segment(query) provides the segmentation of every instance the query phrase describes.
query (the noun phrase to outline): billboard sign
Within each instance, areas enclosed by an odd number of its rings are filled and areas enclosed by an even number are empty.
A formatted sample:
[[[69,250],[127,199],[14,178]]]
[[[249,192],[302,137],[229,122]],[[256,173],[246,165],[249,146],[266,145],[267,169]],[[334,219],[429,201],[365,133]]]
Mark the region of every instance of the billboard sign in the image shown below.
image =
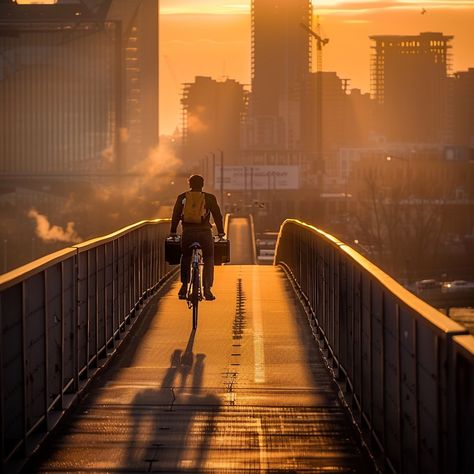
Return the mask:
[[[300,170],[299,166],[291,165],[278,165],[274,166],[266,165],[256,165],[254,166],[225,166],[223,176],[223,187],[225,191],[237,190],[241,191],[262,190],[295,190],[300,188]],[[215,181],[214,185],[216,190],[220,189],[221,185],[221,167],[216,165],[215,174]]]

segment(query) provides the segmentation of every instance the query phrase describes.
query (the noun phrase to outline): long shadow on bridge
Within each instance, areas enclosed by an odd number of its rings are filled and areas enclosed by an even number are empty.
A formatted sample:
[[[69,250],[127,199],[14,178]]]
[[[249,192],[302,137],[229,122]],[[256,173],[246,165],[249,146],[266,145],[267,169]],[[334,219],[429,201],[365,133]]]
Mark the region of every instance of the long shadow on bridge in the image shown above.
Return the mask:
[[[371,468],[360,447],[350,422],[338,400],[337,392],[316,348],[305,316],[284,273],[275,267],[229,266],[218,269],[216,291],[218,298],[216,302],[204,304],[197,332],[192,332],[189,311],[176,297],[177,283],[164,296],[153,303],[125,349],[96,382],[66,427],[46,445],[39,463],[30,465],[30,470],[92,470],[96,471],[227,472],[275,471],[296,472],[330,468],[370,473]]]
[[[283,267],[231,266],[217,268],[216,303],[203,303],[198,331],[191,334],[191,318],[185,304],[176,298],[177,284],[158,297],[151,297],[168,280],[170,268],[163,262],[161,249],[169,223],[157,220],[139,223],[102,238],[74,246],[4,276],[1,280],[0,402],[1,452],[5,468],[21,462],[21,455],[29,455],[80,394],[82,401],[44,446],[41,456],[30,462],[25,471],[163,472],[313,471],[330,470],[364,472],[371,470],[312,337],[298,298],[303,301],[315,333],[337,374],[344,398],[380,465],[400,472],[472,472],[472,395],[474,340],[465,329],[416,298],[353,249],[320,230],[296,221],[287,221],[281,229],[275,260]],[[106,370],[101,369],[111,353],[117,354]],[[95,373],[95,382],[83,391]]]
[[[147,463],[149,472],[154,471],[154,464],[162,464],[166,459],[178,468],[185,468],[191,449],[195,453],[192,459],[193,468],[198,471],[203,471],[215,425],[215,420],[221,404],[220,398],[211,393],[204,393],[202,385],[205,366],[205,354],[193,354],[193,346],[196,332],[192,331],[185,349],[174,349],[170,359],[170,367],[166,372],[159,389],[144,389],[135,396],[130,407],[130,419],[132,426],[129,442],[130,447],[127,451],[123,464],[128,467],[143,468],[143,462]],[[206,426],[196,443],[191,443],[189,439],[195,418]],[[192,391],[186,398],[187,409],[173,406],[176,400],[188,387]],[[191,384],[187,385],[190,376]]]

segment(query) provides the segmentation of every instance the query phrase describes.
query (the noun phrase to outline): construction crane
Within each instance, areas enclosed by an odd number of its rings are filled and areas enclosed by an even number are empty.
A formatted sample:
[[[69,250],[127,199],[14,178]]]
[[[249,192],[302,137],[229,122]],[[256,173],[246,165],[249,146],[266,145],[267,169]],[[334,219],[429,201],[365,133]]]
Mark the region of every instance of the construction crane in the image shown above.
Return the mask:
[[[329,43],[329,38],[322,38],[319,33],[320,27],[319,20],[318,18],[317,28],[318,32],[313,31],[310,27],[303,23],[300,23],[300,26],[306,31],[313,37],[315,38],[317,47],[317,72],[322,72],[322,52],[323,54],[322,47]]]
[[[316,105],[316,145],[317,159],[319,162],[320,167],[323,160],[323,96],[322,90],[323,86],[323,76],[322,78],[323,63],[322,59],[323,53],[323,47],[329,42],[329,38],[322,38],[320,32],[319,16],[317,19],[317,32],[313,31],[309,26],[300,22],[300,26],[316,40],[317,52],[316,97],[317,104]]]

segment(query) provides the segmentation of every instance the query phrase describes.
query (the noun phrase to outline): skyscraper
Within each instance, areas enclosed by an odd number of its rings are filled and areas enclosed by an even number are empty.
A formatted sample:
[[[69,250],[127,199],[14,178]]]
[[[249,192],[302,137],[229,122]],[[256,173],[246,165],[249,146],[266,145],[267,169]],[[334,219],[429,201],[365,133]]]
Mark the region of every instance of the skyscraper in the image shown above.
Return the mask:
[[[248,148],[261,149],[295,150],[301,148],[301,106],[309,73],[311,68],[311,44],[309,34],[301,27],[301,23],[311,26],[312,10],[311,0],[252,0],[251,6],[252,26],[252,92],[250,100],[248,121],[250,129],[246,144]]]
[[[227,79],[223,81],[217,81],[208,77],[197,76],[193,83],[185,85],[181,102],[183,106],[183,135],[185,160],[187,164],[195,164],[207,154],[213,151],[222,150],[226,157],[226,161],[231,163],[237,161],[240,143],[240,127],[241,117],[245,109],[247,95],[243,85],[232,79]]]
[[[443,142],[446,128],[444,121],[446,109],[447,75],[449,67],[449,57],[450,42],[453,37],[434,32],[426,32],[419,35],[397,36],[373,36],[369,38],[375,42],[371,68],[372,93],[379,105],[381,131],[389,141],[439,143]]]
[[[472,149],[474,154],[474,68],[470,68],[466,71],[459,71],[454,74],[451,83],[451,104],[452,110],[451,114],[453,118],[452,131],[452,144],[468,147]]]
[[[26,176],[37,173],[48,176],[61,175],[124,173],[148,154],[151,147],[158,145],[158,18],[159,0],[59,0],[55,5],[0,3],[0,104],[0,120],[4,125],[0,131],[0,179],[3,175]]]

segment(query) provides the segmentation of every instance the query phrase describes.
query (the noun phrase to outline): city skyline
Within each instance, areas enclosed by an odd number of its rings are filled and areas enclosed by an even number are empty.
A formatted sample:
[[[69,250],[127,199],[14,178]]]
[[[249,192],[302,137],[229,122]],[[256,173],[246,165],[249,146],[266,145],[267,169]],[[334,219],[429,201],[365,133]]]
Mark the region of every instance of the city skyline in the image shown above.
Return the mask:
[[[195,76],[209,76],[218,80],[228,77],[245,84],[250,85],[250,1],[201,1],[197,7],[196,2],[161,0],[160,39],[160,133],[171,134],[179,124],[180,108],[179,99],[183,84],[192,82]],[[474,55],[470,46],[474,40],[471,25],[474,20],[474,1],[469,0],[448,2],[420,1],[356,1],[322,0],[313,2],[313,13],[319,15],[322,34],[331,40],[324,51],[323,70],[337,72],[340,77],[350,79],[350,87],[358,88],[365,92],[370,92],[370,64],[371,44],[369,36],[376,34],[418,34],[425,31],[437,31],[445,34],[454,35],[452,73],[474,66]],[[313,58],[313,71],[315,68],[315,58]]]
[[[368,0],[315,0],[312,5],[319,8],[322,14],[337,15],[347,13],[353,13],[364,14],[370,11],[379,10],[387,11],[394,10],[419,10],[420,8],[441,9],[445,8],[454,9],[463,9],[469,6],[474,6],[474,2],[469,0]],[[162,14],[197,13],[222,14],[250,14],[250,0],[200,0],[197,7],[197,2],[190,0],[161,0],[162,10]]]

